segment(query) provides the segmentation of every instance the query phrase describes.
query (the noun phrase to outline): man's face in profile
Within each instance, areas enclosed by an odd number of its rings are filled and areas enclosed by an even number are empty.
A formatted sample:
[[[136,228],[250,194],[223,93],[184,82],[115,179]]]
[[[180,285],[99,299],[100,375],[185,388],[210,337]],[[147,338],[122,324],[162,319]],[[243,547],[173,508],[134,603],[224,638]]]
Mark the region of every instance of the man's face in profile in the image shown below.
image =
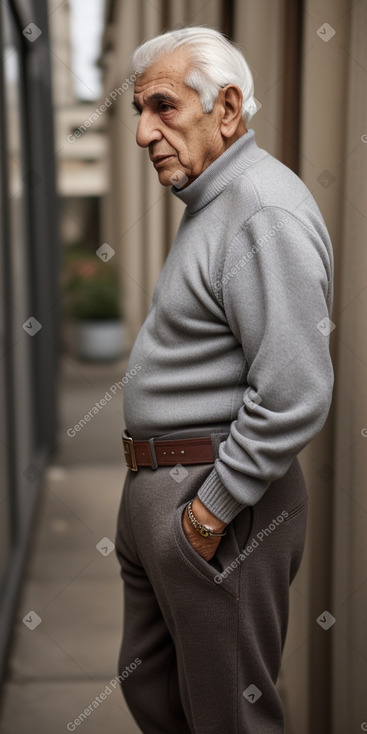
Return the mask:
[[[181,48],[161,58],[136,79],[134,87],[134,105],[140,116],[136,136],[138,146],[149,148],[149,157],[157,171],[160,183],[165,186],[175,185],[180,189],[188,185],[204,171],[223,151],[223,143],[220,130],[222,105],[217,100],[211,113],[204,113],[198,93],[183,82],[190,68],[187,53]]]

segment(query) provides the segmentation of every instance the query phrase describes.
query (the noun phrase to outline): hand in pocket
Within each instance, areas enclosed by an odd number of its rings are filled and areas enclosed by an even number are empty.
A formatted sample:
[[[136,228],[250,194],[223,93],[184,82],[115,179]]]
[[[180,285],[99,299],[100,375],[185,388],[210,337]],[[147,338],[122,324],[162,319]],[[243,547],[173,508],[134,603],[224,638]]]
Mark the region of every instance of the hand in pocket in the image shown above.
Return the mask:
[[[214,556],[221,541],[221,538],[212,536],[204,537],[197,531],[190,521],[187,512],[187,507],[185,507],[182,518],[182,524],[184,533],[188,541],[193,548],[204,560],[208,561]],[[224,532],[226,525],[212,514],[201,502],[197,496],[193,501],[192,508],[193,513],[197,521],[211,528],[216,533]]]

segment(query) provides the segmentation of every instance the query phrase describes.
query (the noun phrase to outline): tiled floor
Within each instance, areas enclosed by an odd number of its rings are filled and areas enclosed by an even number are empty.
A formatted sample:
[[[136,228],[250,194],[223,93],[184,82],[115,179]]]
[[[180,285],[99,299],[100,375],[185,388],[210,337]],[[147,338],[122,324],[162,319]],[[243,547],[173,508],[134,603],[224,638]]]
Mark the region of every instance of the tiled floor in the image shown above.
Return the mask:
[[[0,734],[59,734],[74,730],[89,734],[139,734],[139,730],[133,721],[115,679],[122,626],[122,588],[116,556],[103,541],[102,553],[95,547],[103,538],[114,539],[116,519],[125,472],[123,465],[120,436],[123,425],[121,389],[117,392],[75,436],[68,436],[66,431],[75,425],[125,372],[124,362],[107,365],[82,364],[65,357],[63,361],[60,391],[60,425],[58,449],[44,479],[27,571],[17,615],[10,665],[10,674],[5,686],[0,723]],[[100,700],[85,719],[73,729],[71,724],[98,696]],[[23,623],[23,618],[36,619],[28,612],[35,612],[43,621],[32,630]]]

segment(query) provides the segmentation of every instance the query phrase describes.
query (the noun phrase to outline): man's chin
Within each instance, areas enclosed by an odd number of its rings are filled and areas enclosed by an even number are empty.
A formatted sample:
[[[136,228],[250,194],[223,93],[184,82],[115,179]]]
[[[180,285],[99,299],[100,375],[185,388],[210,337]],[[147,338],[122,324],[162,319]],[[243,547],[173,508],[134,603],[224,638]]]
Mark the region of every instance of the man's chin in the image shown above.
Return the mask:
[[[179,189],[184,188],[189,180],[187,176],[182,170],[176,168],[173,170],[158,170],[157,172],[160,184],[167,187],[170,186],[174,186]]]
[[[161,170],[163,171],[157,171],[159,182],[162,186],[169,187],[173,185],[171,178],[173,176],[174,172],[166,171]]]

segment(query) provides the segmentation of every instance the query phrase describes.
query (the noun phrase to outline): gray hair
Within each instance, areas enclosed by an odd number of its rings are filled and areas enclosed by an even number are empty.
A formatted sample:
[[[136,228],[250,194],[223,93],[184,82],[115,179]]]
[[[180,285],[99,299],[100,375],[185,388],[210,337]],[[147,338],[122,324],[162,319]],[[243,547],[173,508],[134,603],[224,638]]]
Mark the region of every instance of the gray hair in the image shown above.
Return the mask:
[[[191,63],[191,67],[184,82],[198,93],[204,112],[208,113],[212,111],[220,89],[229,84],[236,84],[241,90],[243,95],[242,116],[245,122],[249,122],[258,109],[254,95],[254,88],[252,75],[249,67],[240,49],[213,28],[199,27],[185,27],[164,33],[146,41],[135,50],[130,61],[130,69],[142,73],[151,66],[162,56],[170,54],[179,48],[187,49]]]

